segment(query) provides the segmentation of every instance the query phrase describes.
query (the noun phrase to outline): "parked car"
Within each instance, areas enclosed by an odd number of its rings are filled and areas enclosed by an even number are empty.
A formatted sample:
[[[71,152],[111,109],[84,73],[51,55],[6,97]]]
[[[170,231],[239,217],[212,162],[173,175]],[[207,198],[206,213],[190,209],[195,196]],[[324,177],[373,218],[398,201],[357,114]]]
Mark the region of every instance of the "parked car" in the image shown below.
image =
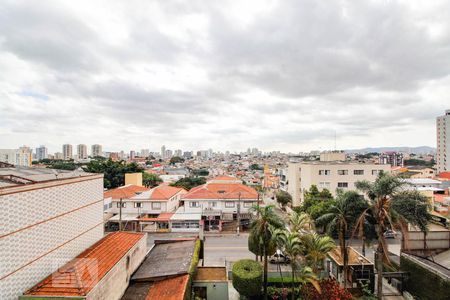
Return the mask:
[[[388,231],[387,229],[384,233],[384,237],[387,238],[396,238],[396,234],[397,234],[396,232],[390,229]]]
[[[274,263],[274,264],[278,263],[289,264],[290,262],[290,261],[289,257],[285,256],[282,252],[282,251],[277,249],[274,255],[270,256],[269,261],[270,263]]]

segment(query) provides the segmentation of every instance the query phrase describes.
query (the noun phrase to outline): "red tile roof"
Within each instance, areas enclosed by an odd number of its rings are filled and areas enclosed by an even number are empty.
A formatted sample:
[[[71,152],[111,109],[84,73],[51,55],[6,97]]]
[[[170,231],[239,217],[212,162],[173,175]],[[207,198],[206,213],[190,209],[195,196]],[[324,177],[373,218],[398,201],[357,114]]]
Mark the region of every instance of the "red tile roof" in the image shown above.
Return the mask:
[[[136,196],[136,193],[142,192],[150,190],[151,189],[142,186],[132,185],[127,185],[113,189],[107,190],[109,191],[104,192],[104,198],[108,198],[111,197],[114,199],[120,199],[120,198],[124,199],[128,199],[134,196]]]
[[[150,288],[149,292],[147,295],[146,300],[154,300],[158,299],[163,300],[182,300],[184,299],[187,286],[189,279],[189,275],[185,275],[179,276],[159,281],[155,282]]]
[[[174,213],[161,213],[158,217],[154,218],[150,218],[144,217],[139,218],[140,221],[161,221],[169,221],[171,217],[172,217]]]
[[[441,179],[449,179],[450,181],[450,172],[441,172],[437,177]]]
[[[56,296],[86,296],[92,289],[139,240],[144,237],[144,233],[116,232],[107,235],[96,243],[84,251],[75,258],[26,292],[25,295]],[[91,270],[95,271],[93,273],[89,272]]]
[[[174,187],[165,185],[161,185],[159,186],[154,188],[150,198],[152,200],[167,200],[169,199],[181,191],[186,191],[182,188]]]
[[[221,176],[218,176],[212,179],[211,181],[236,181],[240,179],[237,179],[237,178],[225,175]]]
[[[240,183],[219,183],[210,182],[199,186],[192,189],[186,194],[183,197],[183,199],[238,199],[239,197],[242,199],[257,199],[258,195],[256,190],[248,186],[244,185]]]

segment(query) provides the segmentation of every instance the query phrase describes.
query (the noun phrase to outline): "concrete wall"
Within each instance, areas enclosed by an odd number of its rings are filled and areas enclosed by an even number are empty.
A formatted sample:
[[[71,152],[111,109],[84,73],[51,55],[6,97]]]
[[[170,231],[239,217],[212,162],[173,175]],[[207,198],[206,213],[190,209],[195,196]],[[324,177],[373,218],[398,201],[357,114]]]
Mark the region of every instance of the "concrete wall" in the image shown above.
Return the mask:
[[[143,179],[142,178],[142,173],[140,172],[138,173],[129,173],[125,174],[125,185],[132,185],[143,186],[142,183]]]
[[[127,287],[128,287],[131,275],[135,272],[144,259],[147,252],[147,235],[144,235],[142,239],[132,248],[122,258],[98,283],[88,294],[86,297],[87,300],[98,300],[102,299],[115,300],[119,300],[123,295]],[[127,268],[127,261],[129,257],[129,264]]]
[[[200,281],[194,281],[192,285],[192,287],[206,287],[207,289],[207,299],[210,300],[228,300],[228,282],[226,281],[222,282]]]

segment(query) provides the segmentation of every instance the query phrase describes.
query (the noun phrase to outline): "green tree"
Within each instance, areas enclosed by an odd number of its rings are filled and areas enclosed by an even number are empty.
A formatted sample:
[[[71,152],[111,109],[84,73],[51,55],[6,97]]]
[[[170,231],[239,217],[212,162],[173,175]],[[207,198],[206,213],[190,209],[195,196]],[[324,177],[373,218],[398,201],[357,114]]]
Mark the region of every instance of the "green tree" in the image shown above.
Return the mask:
[[[375,182],[363,181],[356,182],[357,189],[363,192],[367,195],[369,207],[361,214],[361,218],[358,222],[358,226],[363,226],[361,221],[369,211],[375,222],[375,228],[378,241],[376,257],[376,267],[379,275],[377,280],[377,293],[378,299],[382,300],[382,292],[383,286],[382,284],[383,260],[389,262],[388,252],[384,235],[384,231],[397,225],[405,232],[407,229],[407,223],[417,226],[426,233],[428,222],[431,218],[428,212],[427,205],[427,199],[416,191],[408,191],[403,188],[407,184],[398,177],[382,172],[378,176]]]
[[[189,191],[191,189],[195,187],[206,183],[206,179],[203,177],[185,177],[180,179],[174,183],[170,184],[171,186],[180,187],[181,187]]]
[[[302,254],[306,261],[306,262],[312,269],[315,274],[318,275],[319,268],[323,265],[323,262],[326,257],[328,252],[335,248],[335,242],[331,237],[327,236],[321,236],[314,232],[310,232],[312,233],[305,234],[300,237],[301,242],[302,246]]]
[[[273,211],[274,205],[269,205],[264,207],[258,206],[253,206],[251,209],[257,213],[256,219],[252,221],[250,233],[259,245],[267,245],[272,239],[272,231],[269,227],[271,226],[276,229],[284,227],[284,221]],[[267,247],[263,247],[264,269],[264,278],[263,283],[264,291],[263,295],[265,300],[267,300],[267,284],[268,262],[268,254]]]
[[[292,202],[292,197],[288,192],[280,190],[281,191],[277,191],[275,195],[276,197],[276,201],[283,206],[283,207],[287,205],[287,204]]]
[[[185,161],[184,159],[178,156],[175,156],[171,158],[169,163],[172,165],[176,164],[177,163],[181,163]]]
[[[252,170],[263,170],[263,167],[255,163],[251,165],[250,165],[249,169]]]
[[[232,269],[232,282],[233,286],[240,294],[245,296],[248,298],[259,296],[261,292],[262,270],[261,265],[257,262],[247,259],[243,259],[245,260],[240,260],[234,263]]]
[[[85,166],[83,168],[84,171],[92,173],[104,173],[104,187],[108,189],[115,188],[124,185],[125,181],[125,173],[134,173],[141,172],[144,170],[134,162],[129,164],[123,161],[113,161],[111,159],[107,160],[92,160]]]
[[[293,211],[289,217],[289,224],[291,231],[295,233],[299,233],[311,230],[313,226],[313,222],[308,214],[301,212],[299,212]]]
[[[354,203],[359,201],[363,198],[356,192],[352,191],[347,191],[338,193],[336,201],[330,208],[329,212],[317,219],[320,224],[327,224],[326,228],[330,234],[336,230],[338,234],[341,256],[343,257],[344,269],[344,287],[346,287],[347,276],[348,272],[348,249],[346,238],[351,232],[352,227],[356,224],[358,217],[355,213],[354,208]]]
[[[144,171],[143,174],[143,185],[146,187],[152,188],[159,185],[159,184],[163,182],[163,180],[156,174],[148,173]]]

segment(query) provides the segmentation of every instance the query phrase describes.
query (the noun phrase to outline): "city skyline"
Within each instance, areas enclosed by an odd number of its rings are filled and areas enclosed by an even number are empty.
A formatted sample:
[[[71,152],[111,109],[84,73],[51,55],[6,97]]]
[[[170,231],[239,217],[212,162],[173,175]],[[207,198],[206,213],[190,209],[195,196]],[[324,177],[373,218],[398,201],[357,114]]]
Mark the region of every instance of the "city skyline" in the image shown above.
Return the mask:
[[[234,2],[206,3],[194,1],[188,5],[141,1],[132,6],[120,2],[99,7],[91,2],[56,5],[43,1],[37,6],[30,6],[26,2],[14,1],[0,4],[1,14],[0,79],[0,148],[45,144],[53,152],[64,143],[108,145],[112,152],[124,149],[140,149],[163,144],[170,148],[207,149],[238,151],[252,145],[261,149],[289,152],[334,149],[336,132],[338,149],[362,148],[368,146],[436,146],[435,118],[448,108],[448,95],[450,91],[450,50],[447,46],[450,32],[450,4],[442,2],[423,3],[419,1],[348,3],[338,1],[322,4],[313,1],[253,2],[243,5]]]

